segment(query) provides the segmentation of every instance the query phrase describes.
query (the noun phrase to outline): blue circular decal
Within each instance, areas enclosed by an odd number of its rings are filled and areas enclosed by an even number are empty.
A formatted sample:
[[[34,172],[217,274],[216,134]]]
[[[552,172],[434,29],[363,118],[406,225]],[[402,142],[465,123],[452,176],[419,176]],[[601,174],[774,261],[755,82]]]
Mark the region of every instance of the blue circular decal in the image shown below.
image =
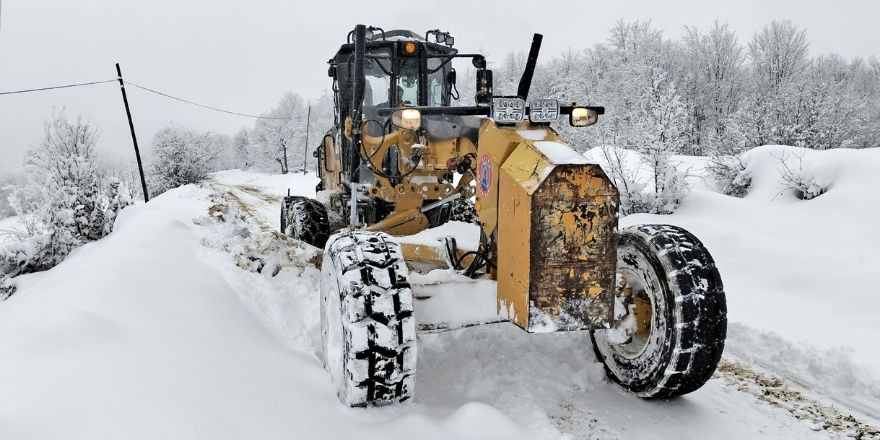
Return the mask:
[[[492,177],[491,159],[489,155],[485,154],[481,157],[478,168],[479,186],[480,195],[484,197],[488,196],[491,187]]]

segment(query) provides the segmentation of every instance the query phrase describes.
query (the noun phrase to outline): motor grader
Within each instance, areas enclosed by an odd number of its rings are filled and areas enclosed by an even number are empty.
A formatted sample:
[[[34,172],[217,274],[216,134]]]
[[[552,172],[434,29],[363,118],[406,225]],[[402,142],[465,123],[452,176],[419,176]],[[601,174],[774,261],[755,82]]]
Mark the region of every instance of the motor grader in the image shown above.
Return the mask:
[[[324,367],[331,373],[339,397],[346,405],[361,406],[405,401],[414,395],[418,330],[413,292],[408,279],[411,269],[440,268],[496,281],[498,316],[530,332],[582,331],[589,334],[596,355],[610,379],[642,398],[668,398],[695,391],[710,378],[722,354],[726,333],[726,304],[721,279],[711,255],[697,238],[678,226],[640,225],[618,230],[618,190],[599,165],[585,160],[551,126],[560,122],[583,128],[596,123],[604,108],[528,96],[542,38],[535,34],[516,96],[495,96],[492,75],[482,55],[458,53],[449,34],[435,29],[422,36],[410,31],[387,31],[358,24],[328,64],[335,97],[335,123],[316,149],[319,180],[316,199],[286,196],[281,209],[281,232],[324,249],[321,291],[321,325]],[[459,247],[453,236],[426,243],[398,240],[453,221],[474,222],[481,239],[470,251]],[[452,60],[463,58],[475,67],[476,80],[473,104],[452,105],[459,99]]]

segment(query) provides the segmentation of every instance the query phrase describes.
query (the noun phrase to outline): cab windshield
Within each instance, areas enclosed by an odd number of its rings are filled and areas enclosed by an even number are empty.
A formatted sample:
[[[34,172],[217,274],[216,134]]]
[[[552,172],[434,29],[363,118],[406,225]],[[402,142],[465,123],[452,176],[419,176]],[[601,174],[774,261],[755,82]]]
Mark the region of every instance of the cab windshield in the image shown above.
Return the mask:
[[[419,58],[401,58],[396,83],[399,102],[406,105],[441,106],[446,104],[444,83],[446,67],[442,59],[438,58],[428,58],[426,65],[427,70],[425,87],[426,101],[420,102],[419,96],[421,84],[420,77]]]
[[[368,52],[365,59],[364,68],[365,77],[364,108],[397,107],[401,105],[418,106],[440,106],[449,105],[445,81],[447,72],[451,67],[448,58],[434,57],[393,57],[385,48]],[[351,61],[347,65],[344,73],[349,74],[352,70]]]

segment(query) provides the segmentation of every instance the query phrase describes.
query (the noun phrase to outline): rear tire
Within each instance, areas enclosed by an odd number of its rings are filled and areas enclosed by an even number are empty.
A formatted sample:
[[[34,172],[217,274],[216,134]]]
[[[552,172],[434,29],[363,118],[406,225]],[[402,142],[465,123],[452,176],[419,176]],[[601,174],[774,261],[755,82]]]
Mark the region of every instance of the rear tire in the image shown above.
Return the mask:
[[[617,271],[630,288],[627,307],[622,300],[616,307],[616,329],[597,329],[590,333],[597,358],[604,363],[607,375],[615,382],[643,398],[669,398],[689,393],[698,389],[711,377],[723,353],[727,325],[725,296],[721,279],[712,257],[700,241],[686,230],[671,225],[642,225],[620,230]],[[622,336],[620,329],[630,313],[630,332]],[[636,311],[640,302],[646,306],[650,303],[650,311]],[[626,296],[619,291],[618,300]]]
[[[280,220],[281,232],[289,237],[300,240],[319,248],[323,248],[327,241],[330,231],[326,207],[318,201],[306,197],[294,196],[288,196],[283,199]]]
[[[413,295],[407,280],[408,271],[397,244],[386,240],[386,234],[362,231],[345,231],[333,235],[328,241],[322,266],[321,303],[323,358],[325,368],[330,372],[340,400],[350,406],[380,405],[406,401],[413,396],[416,364],[416,325],[413,315]]]

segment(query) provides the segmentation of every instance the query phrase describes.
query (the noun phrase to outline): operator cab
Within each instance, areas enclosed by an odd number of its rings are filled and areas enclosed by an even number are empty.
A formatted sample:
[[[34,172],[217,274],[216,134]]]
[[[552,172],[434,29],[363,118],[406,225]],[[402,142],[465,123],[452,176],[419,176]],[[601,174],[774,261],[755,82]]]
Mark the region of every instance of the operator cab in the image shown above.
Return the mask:
[[[429,31],[424,37],[407,30],[384,31],[378,28],[368,28],[364,67],[365,79],[363,108],[364,118],[367,122],[366,132],[375,136],[382,135],[389,116],[380,117],[375,110],[379,108],[398,108],[402,105],[436,107],[451,105],[451,100],[458,98],[455,82],[455,73],[451,62],[458,51],[452,47],[453,39],[448,34],[437,31]],[[334,88],[337,121],[339,125],[351,112],[353,81],[354,45],[350,34],[348,40],[330,61],[329,75],[334,79]],[[427,38],[433,34],[435,42],[429,42]]]
[[[380,115],[378,109],[409,107],[447,107],[459,98],[456,86],[456,73],[451,61],[460,56],[453,46],[454,40],[448,33],[437,30],[428,31],[423,36],[408,30],[385,31],[380,28],[368,27],[366,33],[362,114],[362,131],[371,136],[382,136],[394,130],[388,113]],[[355,88],[355,46],[353,31],[331,60],[328,75],[333,78],[335,113],[335,125],[340,131],[346,119],[352,115],[353,96]],[[472,116],[447,116],[443,115],[426,122],[421,133],[430,141],[467,136],[475,142],[480,124],[479,118]],[[336,144],[340,158],[347,164],[359,164],[343,170],[342,174],[351,182],[375,184],[375,174],[360,160],[362,155],[346,136],[339,136]],[[399,175],[398,159],[399,151],[395,149],[376,161],[381,164],[381,170],[389,175]]]

